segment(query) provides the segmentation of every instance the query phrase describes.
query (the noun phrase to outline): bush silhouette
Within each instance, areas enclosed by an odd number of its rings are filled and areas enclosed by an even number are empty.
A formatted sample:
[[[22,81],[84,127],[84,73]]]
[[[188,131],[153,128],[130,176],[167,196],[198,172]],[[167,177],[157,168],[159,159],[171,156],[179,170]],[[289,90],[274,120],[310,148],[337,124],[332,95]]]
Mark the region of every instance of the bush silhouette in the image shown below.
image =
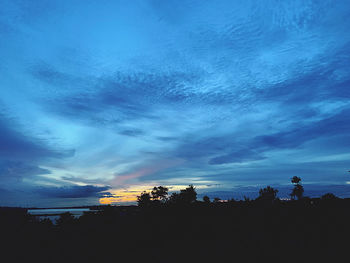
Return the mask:
[[[206,203],[210,203],[210,198],[208,196],[204,196],[203,198],[203,202]]]
[[[327,193],[321,196],[321,200],[336,200],[340,198],[336,197],[333,193]]]
[[[257,200],[266,201],[273,201],[277,199],[277,194],[278,190],[273,188],[269,186],[266,186],[268,187],[259,190],[259,198],[258,196]]]

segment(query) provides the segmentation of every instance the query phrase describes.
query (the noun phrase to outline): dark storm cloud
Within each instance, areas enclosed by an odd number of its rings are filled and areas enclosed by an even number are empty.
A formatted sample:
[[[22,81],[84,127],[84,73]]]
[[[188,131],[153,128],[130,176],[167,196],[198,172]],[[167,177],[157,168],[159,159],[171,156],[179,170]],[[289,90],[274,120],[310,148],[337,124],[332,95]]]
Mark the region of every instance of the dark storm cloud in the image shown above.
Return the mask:
[[[100,197],[106,195],[112,195],[112,194],[108,192],[106,193],[102,193],[109,189],[111,188],[107,186],[96,186],[92,185],[80,186],[75,185],[73,186],[51,187],[41,187],[37,189],[37,193],[38,193],[43,196],[51,198],[77,198],[96,197]]]

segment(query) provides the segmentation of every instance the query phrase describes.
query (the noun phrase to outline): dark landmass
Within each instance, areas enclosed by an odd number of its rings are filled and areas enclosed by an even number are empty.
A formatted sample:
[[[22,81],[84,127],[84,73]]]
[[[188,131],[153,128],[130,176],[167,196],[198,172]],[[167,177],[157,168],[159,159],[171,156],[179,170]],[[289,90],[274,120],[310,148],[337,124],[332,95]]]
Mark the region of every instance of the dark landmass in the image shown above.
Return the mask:
[[[348,256],[348,242],[350,235],[350,199],[341,199],[329,193],[319,198],[310,198],[300,195],[294,200],[279,200],[276,196],[276,190],[268,187],[261,190],[257,199],[253,200],[246,199],[238,201],[233,199],[223,202],[217,198],[212,201],[205,197],[202,201],[196,200],[195,188],[191,186],[178,193],[168,196],[166,188],[156,188],[150,193],[142,193],[138,199],[138,206],[101,206],[98,212],[86,212],[79,218],[75,218],[69,213],[61,214],[55,225],[48,219],[41,220],[27,213],[27,209],[15,208],[0,208],[0,226],[2,241],[2,257],[11,259],[5,262],[122,262],[201,262],[343,262]]]

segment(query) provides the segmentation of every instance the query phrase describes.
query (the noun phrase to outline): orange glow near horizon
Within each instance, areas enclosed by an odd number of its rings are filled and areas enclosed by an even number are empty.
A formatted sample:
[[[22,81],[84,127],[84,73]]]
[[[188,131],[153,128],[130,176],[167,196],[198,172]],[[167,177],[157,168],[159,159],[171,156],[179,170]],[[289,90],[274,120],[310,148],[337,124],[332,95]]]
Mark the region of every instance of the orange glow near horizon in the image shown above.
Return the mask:
[[[108,191],[115,195],[115,197],[107,197],[101,198],[99,199],[99,203],[103,205],[114,204],[130,203],[138,201],[137,200],[137,196],[139,196],[143,191],[150,192],[153,188],[154,186],[145,185],[147,186],[141,186],[137,185],[139,186],[133,186],[128,188],[116,189],[115,189]],[[177,191],[181,191],[179,190],[184,189],[189,186],[187,185],[175,185],[171,186],[165,186],[168,187],[170,192]],[[195,186],[197,190],[198,189],[206,188],[208,187],[201,185],[203,186]]]
[[[105,205],[111,204],[122,203],[136,202],[137,200],[137,195],[124,195],[126,196],[118,197],[110,197],[100,198],[99,200],[100,204]]]
[[[128,188],[115,189],[108,191],[115,195],[115,197],[108,197],[100,198],[99,200],[100,204],[112,204],[125,203],[136,202],[137,200],[137,196],[144,191],[149,191],[153,188],[149,186],[136,186]]]
[[[109,191],[115,196],[113,197],[105,197],[99,199],[100,204],[108,204],[127,203],[136,202],[139,195],[144,191],[150,191],[155,186],[147,185],[135,185],[131,186],[133,181],[138,179],[139,177],[143,177],[166,169],[183,163],[185,161],[181,159],[173,159],[171,160],[164,160],[153,163],[140,168],[130,173],[122,174],[115,177],[110,183],[113,189]],[[175,187],[169,187],[169,190],[174,191],[177,186]],[[127,187],[120,187],[125,185]]]

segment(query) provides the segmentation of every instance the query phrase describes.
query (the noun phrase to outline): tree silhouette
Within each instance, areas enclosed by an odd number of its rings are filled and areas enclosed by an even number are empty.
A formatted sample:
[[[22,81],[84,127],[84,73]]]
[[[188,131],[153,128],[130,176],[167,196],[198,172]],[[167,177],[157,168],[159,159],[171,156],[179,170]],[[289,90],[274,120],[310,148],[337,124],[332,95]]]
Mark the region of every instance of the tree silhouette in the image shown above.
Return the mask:
[[[291,182],[294,184],[296,184],[300,183],[301,179],[300,177],[294,176],[291,178]]]
[[[167,200],[168,192],[168,188],[161,186],[157,186],[159,187],[154,187],[152,191],[151,192],[151,198],[154,200],[166,201]]]
[[[340,198],[336,197],[333,193],[327,193],[321,196],[321,200],[336,200]]]
[[[266,186],[268,187],[259,190],[259,197],[256,199],[260,200],[269,201],[273,201],[277,199],[277,194],[278,190],[273,188],[269,186]]]
[[[151,196],[150,194],[146,192],[142,192],[140,196],[137,196],[137,198],[138,206],[143,207],[149,207],[152,203]]]
[[[186,203],[192,203],[196,201],[197,195],[195,188],[193,185],[189,185],[186,189],[180,190],[180,195],[182,200]]]
[[[172,193],[169,199],[168,198],[168,203],[175,204],[180,203],[181,200],[180,195],[179,193]]]
[[[301,178],[296,176],[293,176],[291,179],[292,184],[294,184],[294,187],[290,195],[293,200],[295,199],[295,196],[298,200],[302,199],[304,191],[304,189],[300,182],[301,182]]]
[[[188,185],[190,186],[185,189],[180,190],[180,193],[174,193],[170,196],[169,201],[169,203],[174,204],[180,204],[184,205],[193,203],[196,201],[197,195],[195,188],[193,185]]]

